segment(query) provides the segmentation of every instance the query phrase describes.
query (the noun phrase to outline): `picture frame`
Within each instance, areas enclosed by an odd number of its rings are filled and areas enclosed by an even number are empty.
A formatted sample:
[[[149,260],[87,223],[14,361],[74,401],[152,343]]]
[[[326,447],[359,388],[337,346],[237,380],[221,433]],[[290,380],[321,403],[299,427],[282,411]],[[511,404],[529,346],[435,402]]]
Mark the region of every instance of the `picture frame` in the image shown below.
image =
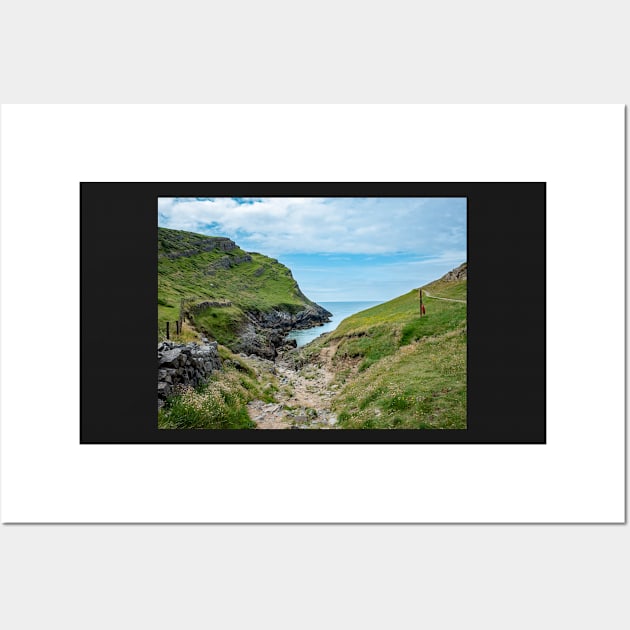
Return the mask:
[[[300,182],[170,183],[81,183],[81,443],[169,443],[326,444],[337,443],[544,444],[546,435],[545,392],[545,223],[546,188],[544,183],[414,183],[410,182],[364,183]],[[467,429],[338,429],[334,431],[256,431],[236,429],[194,429],[158,430],[156,423],[154,349],[157,333],[155,321],[156,281],[157,201],[161,197],[463,197],[467,198],[468,290]],[[119,380],[134,385],[118,392],[119,408],[115,417],[98,403],[105,374],[117,374]],[[100,352],[103,330],[115,330],[121,347],[134,347],[134,360],[120,363],[118,355]],[[122,309],[102,309],[103,301],[127,305]],[[527,287],[536,287],[536,303],[527,298]],[[107,227],[99,219],[105,212],[110,219]],[[124,222],[125,232],[117,228]]]

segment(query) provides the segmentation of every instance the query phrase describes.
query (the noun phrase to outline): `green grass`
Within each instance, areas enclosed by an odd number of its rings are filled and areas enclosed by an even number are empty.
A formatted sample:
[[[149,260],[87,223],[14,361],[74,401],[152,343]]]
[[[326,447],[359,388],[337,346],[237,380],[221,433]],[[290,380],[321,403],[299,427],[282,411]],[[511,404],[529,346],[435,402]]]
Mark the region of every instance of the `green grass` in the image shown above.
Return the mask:
[[[427,312],[426,317],[419,318],[419,302],[417,288],[399,297],[356,314],[342,321],[332,335],[334,339],[352,335],[353,336],[374,332],[375,328],[387,324],[387,328],[401,329],[404,325],[417,322],[423,326],[423,336],[447,330],[452,326],[455,320],[463,320],[466,316],[466,304],[442,301],[424,297],[424,301]],[[423,288],[434,295],[447,298],[466,300],[466,280],[454,282],[434,282]]]
[[[402,296],[349,317],[332,333],[321,342],[326,345],[337,344],[334,360],[340,370],[344,369],[344,379],[336,379],[343,387],[333,403],[342,428],[466,428],[466,304],[423,297],[427,315],[420,317],[418,291],[414,290]],[[466,280],[451,282],[435,282],[423,288],[435,296],[466,300]],[[356,371],[348,375],[347,364],[355,364]]]
[[[456,331],[436,337],[430,337],[406,346],[375,364],[370,369],[356,375],[334,401],[334,407],[338,414],[342,428],[382,429],[403,428],[433,428],[466,429],[466,335],[463,327]]]
[[[343,359],[347,358],[352,359],[359,358],[363,359],[359,365],[359,371],[363,371],[382,358],[393,354],[397,349],[399,345],[399,334],[398,327],[385,324],[373,327],[367,332],[362,331],[357,337],[353,335],[343,338],[341,343],[338,348],[336,354],[336,359]]]
[[[235,388],[222,386],[215,382],[211,382],[197,391],[189,389],[170,399],[167,406],[158,411],[158,428],[163,429],[250,429],[255,427],[255,423],[249,418],[244,397],[237,392]]]
[[[240,262],[229,268],[222,268],[213,272],[213,266],[222,258],[236,260],[248,254],[239,248],[227,252],[219,251],[203,251],[217,238],[181,231],[158,228],[158,329],[160,338],[164,335],[167,321],[174,322],[179,318],[181,299],[187,300],[192,304],[207,301],[231,301],[232,307],[211,307],[195,314],[195,326],[212,338],[228,346],[234,344],[239,329],[247,319],[245,313],[267,312],[276,309],[296,313],[311,303],[301,292],[289,269],[277,261],[257,253],[250,253],[251,261]],[[194,255],[170,258],[165,255],[193,251]]]
[[[194,324],[196,329],[228,346],[232,346],[237,340],[236,332],[238,325],[244,321],[244,313],[239,307],[234,307],[212,308],[207,308],[194,315]]]
[[[219,346],[219,353],[223,361],[223,369],[214,373],[208,382],[197,389],[183,388],[180,393],[168,399],[165,406],[158,411],[158,428],[163,429],[250,429],[255,428],[255,424],[249,417],[246,404],[251,400],[260,399],[266,402],[275,402],[275,394],[278,390],[278,384],[272,373],[254,369],[248,361],[232,353],[225,346]]]

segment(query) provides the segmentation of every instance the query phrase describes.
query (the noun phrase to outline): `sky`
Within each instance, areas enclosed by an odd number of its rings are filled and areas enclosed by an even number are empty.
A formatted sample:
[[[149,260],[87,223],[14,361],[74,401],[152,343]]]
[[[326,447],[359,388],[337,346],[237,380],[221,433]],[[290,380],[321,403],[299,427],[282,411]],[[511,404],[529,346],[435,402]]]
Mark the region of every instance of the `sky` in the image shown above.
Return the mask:
[[[243,249],[275,258],[290,268],[302,291],[314,301],[383,301],[391,299],[438,278],[466,260],[466,198],[228,198],[159,198],[158,203],[158,226],[215,236],[228,236]]]

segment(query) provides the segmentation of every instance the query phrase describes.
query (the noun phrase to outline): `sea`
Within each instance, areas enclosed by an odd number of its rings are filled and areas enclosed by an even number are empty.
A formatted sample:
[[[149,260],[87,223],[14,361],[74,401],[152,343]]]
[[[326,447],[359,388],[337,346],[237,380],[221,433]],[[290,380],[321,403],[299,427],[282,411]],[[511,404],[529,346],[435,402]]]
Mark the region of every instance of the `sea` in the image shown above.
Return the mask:
[[[382,303],[382,301],[351,301],[347,302],[318,302],[320,305],[333,314],[331,321],[321,326],[316,326],[308,329],[296,330],[292,331],[287,335],[287,339],[295,339],[298,347],[304,346],[315,339],[322,334],[335,330],[339,323],[344,319],[356,313],[367,309]]]

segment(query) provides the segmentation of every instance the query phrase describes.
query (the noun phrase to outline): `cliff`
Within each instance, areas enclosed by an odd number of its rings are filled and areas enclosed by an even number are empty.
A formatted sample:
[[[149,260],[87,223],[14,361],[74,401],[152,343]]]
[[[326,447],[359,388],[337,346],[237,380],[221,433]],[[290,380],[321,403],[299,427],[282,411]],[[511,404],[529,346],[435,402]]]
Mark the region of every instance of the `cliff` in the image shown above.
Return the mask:
[[[304,295],[288,268],[276,260],[255,252],[246,252],[230,239],[223,237],[212,237],[183,231],[158,228],[158,336],[164,338],[166,322],[171,322],[171,331],[175,321],[182,321],[195,332],[217,341],[236,352],[274,358],[287,333],[294,328],[306,328],[329,321],[331,314]]]

